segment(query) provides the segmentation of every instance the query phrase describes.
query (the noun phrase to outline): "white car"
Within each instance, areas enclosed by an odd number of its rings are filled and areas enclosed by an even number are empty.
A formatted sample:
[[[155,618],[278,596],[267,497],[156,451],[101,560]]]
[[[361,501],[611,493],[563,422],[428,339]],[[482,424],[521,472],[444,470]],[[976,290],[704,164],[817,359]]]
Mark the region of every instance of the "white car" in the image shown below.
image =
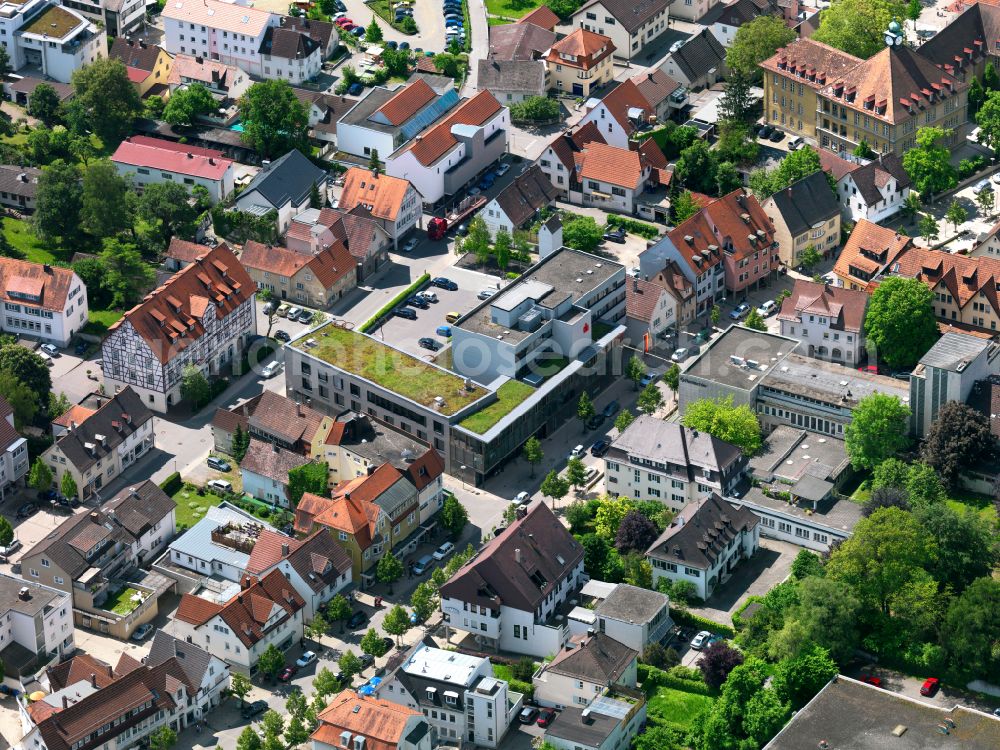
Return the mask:
[[[671,54],[675,53],[682,48],[687,40],[678,40],[673,43],[669,49],[669,53]]]
[[[691,649],[700,650],[706,645],[706,641],[712,636],[712,633],[708,631],[700,631],[695,636],[690,643]]]
[[[686,348],[677,348],[671,356],[671,360],[675,362],[682,362],[687,358],[689,354],[689,350]]]
[[[422,297],[426,301],[430,303],[436,303],[440,300],[437,295],[434,291],[424,291],[416,295]]]
[[[521,491],[514,498],[513,502],[519,505],[524,504],[528,502],[530,498],[530,494],[526,491]]]
[[[406,242],[401,251],[405,253],[410,253],[416,248],[419,243],[417,239],[413,238]]]
[[[432,554],[433,558],[438,561],[442,561],[455,550],[455,545],[451,542],[445,542]]]
[[[508,172],[511,168],[510,164],[502,163],[496,170],[496,176],[498,177],[502,176]]]
[[[297,307],[293,307],[288,310],[287,317],[288,320],[293,321],[297,320],[302,313],[303,312],[302,308]]]
[[[40,349],[49,355],[53,357],[59,356],[59,351],[57,347],[52,344],[47,343],[41,345]]]
[[[583,444],[579,444],[574,447],[569,456],[571,458],[582,458],[585,452]]]
[[[263,368],[262,373],[263,378],[271,378],[279,372],[281,368],[281,363],[276,361],[272,361]]]
[[[777,312],[777,306],[774,300],[767,300],[760,305],[757,309],[757,311],[760,316],[765,318]]]
[[[302,668],[306,667],[313,663],[317,659],[317,655],[311,651],[305,651],[302,655],[295,663],[297,667]]]
[[[37,356],[43,360],[48,367],[52,367],[54,364],[53,358],[49,354],[44,351],[37,352]]]

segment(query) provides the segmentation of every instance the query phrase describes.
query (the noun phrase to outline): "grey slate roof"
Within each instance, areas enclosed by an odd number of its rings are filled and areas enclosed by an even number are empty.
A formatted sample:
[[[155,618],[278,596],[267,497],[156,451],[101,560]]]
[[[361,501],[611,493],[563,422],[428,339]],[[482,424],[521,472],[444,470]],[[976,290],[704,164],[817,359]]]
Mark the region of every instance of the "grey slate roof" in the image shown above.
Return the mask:
[[[598,2],[613,15],[618,22],[631,34],[650,19],[666,9],[673,0],[592,0],[583,5],[573,16],[577,16],[581,12]]]
[[[868,206],[875,204],[884,199],[879,189],[887,184],[890,178],[895,178],[897,185],[897,189],[904,189],[911,186],[911,180],[903,167],[902,160],[894,153],[883,155],[879,159],[852,171],[850,175]]]
[[[773,195],[772,200],[788,227],[793,238],[804,233],[817,224],[825,222],[839,214],[840,207],[824,171],[818,170]]]
[[[332,533],[325,529],[320,529],[307,539],[287,557],[288,561],[316,594],[335,582],[342,573],[351,569],[352,561],[348,552],[334,540]]]
[[[308,459],[301,455],[284,449],[275,444],[270,444],[252,437],[249,446],[243,459],[240,464],[241,471],[247,471],[283,484],[288,483],[288,471],[309,463]]]
[[[4,574],[0,574],[0,616],[12,611],[18,612],[33,617],[44,610],[66,594],[29,581]],[[20,598],[19,593],[23,588],[27,588],[29,593],[27,599]]]
[[[260,54],[292,60],[304,60],[320,47],[319,43],[306,34],[292,29],[269,27],[261,41]]]
[[[31,167],[23,167],[15,165],[0,165],[0,191],[16,196],[22,195],[31,198],[36,195],[38,180],[42,170]]]
[[[136,539],[123,527],[117,524],[106,514],[99,511],[76,514],[62,523],[24,554],[22,558],[23,562],[43,555],[68,575],[75,579],[80,577],[91,565],[85,554],[92,548],[105,546],[112,543],[132,544]]]
[[[211,662],[212,655],[203,649],[193,644],[177,638],[162,630],[157,629],[154,634],[149,653],[145,661],[147,666],[154,667],[166,661],[171,658],[175,657],[192,685],[200,686]]]
[[[732,507],[719,494],[713,493],[702,500],[690,503],[683,508],[671,524],[649,548],[647,556],[702,570],[710,569],[721,553],[736,536],[757,526],[760,521],[759,517],[744,507]]]
[[[724,65],[726,55],[725,50],[709,29],[705,28],[698,34],[692,37],[678,50],[670,55],[689,81],[695,81],[708,74],[710,70],[720,68]]]
[[[495,199],[514,227],[519,227],[534,217],[538,210],[554,201],[558,194],[555,188],[537,164],[532,164],[527,170],[508,185]]]
[[[314,184],[325,178],[325,172],[314,164],[297,150],[293,150],[273,162],[254,177],[240,197],[242,198],[254,192],[258,193],[273,206],[278,207],[291,203],[300,204],[308,198]]]
[[[669,605],[669,597],[659,592],[622,583],[617,585],[611,593],[595,609],[595,613],[599,616],[626,622],[640,624],[650,622],[665,607]]]
[[[619,725],[619,720],[603,713],[591,712],[585,722],[582,713],[582,709],[572,706],[567,706],[559,712],[545,731],[545,737],[555,737],[566,741],[576,746],[593,747],[600,747]]]
[[[957,372],[975,358],[992,345],[990,340],[964,334],[951,332],[942,336],[918,362],[925,366]]]
[[[139,484],[124,489],[103,505],[102,511],[113,512],[115,518],[137,539],[176,509],[176,502],[152,481],[146,480]]]
[[[478,73],[477,86],[479,90],[488,90],[496,94],[500,92],[525,92],[540,96],[545,93],[546,68],[542,60],[504,60],[493,58],[478,61]]]
[[[632,661],[638,657],[638,652],[628,647],[604,633],[599,632],[581,641],[578,646],[571,642],[564,647],[545,668],[545,671],[592,683],[611,684],[618,682]]]
[[[130,387],[125,387],[122,391],[113,396],[94,413],[75,428],[66,432],[56,442],[57,447],[80,472],[84,472],[104,457],[115,452],[118,446],[154,416],[139,397]],[[96,435],[104,435],[104,441],[97,439]]]
[[[659,419],[643,414],[612,442],[612,450],[620,451],[631,458],[647,459],[653,462],[683,467],[694,467],[721,472],[741,457],[741,453],[738,447],[720,440],[706,433],[698,432],[676,423]]]
[[[493,26],[489,28],[489,50],[488,57],[503,60],[530,60],[535,59],[549,50],[557,39],[557,34],[531,23],[519,23]],[[484,88],[480,83],[478,89]]]

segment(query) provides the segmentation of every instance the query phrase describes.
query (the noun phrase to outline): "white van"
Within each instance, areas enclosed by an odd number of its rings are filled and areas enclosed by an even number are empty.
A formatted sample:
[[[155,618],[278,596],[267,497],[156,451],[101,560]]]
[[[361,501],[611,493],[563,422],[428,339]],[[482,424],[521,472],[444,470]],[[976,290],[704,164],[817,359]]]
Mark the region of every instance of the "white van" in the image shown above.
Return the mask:
[[[207,489],[219,492],[231,493],[233,490],[232,484],[228,481],[219,479],[213,479],[207,482],[206,487]]]
[[[767,317],[773,314],[777,311],[777,306],[774,300],[767,300],[760,305],[757,309],[758,314],[762,317]]]

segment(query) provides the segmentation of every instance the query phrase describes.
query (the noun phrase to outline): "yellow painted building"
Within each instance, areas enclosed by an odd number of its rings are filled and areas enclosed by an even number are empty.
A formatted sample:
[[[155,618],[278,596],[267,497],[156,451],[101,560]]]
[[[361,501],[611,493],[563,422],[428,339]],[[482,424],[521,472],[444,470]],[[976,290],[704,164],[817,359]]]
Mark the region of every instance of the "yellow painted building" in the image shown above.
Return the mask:
[[[580,28],[554,44],[549,51],[547,59],[550,87],[560,92],[586,98],[591,96],[591,91],[610,82],[614,78],[613,55],[616,48],[609,37]]]

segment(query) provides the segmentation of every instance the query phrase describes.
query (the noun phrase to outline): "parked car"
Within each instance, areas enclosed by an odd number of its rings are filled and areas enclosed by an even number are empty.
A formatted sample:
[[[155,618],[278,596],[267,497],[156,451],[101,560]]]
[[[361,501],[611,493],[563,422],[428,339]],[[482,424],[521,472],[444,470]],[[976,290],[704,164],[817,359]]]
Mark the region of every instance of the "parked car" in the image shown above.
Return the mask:
[[[264,700],[258,700],[245,705],[241,712],[243,719],[248,720],[267,711],[269,707],[267,702]]]
[[[477,295],[478,300],[485,300],[490,298],[497,293],[497,289],[493,288],[488,288],[481,290]]]
[[[131,638],[133,641],[140,642],[144,640],[153,632],[154,628],[152,624],[147,622],[141,625],[132,633]]]
[[[394,310],[394,314],[395,316],[411,320],[416,320],[417,316],[416,311],[408,307],[401,307]]]
[[[610,418],[614,416],[619,412],[620,408],[619,402],[616,399],[607,405],[603,410],[602,413],[605,418]]]
[[[88,346],[87,342],[80,340],[75,344],[74,349],[74,354],[78,355],[82,355],[86,353]]]
[[[214,492],[231,493],[233,490],[232,484],[228,481],[219,479],[211,479],[206,484],[206,488]]]
[[[922,696],[931,697],[940,689],[940,682],[939,678],[931,677],[925,680],[919,691]]]
[[[356,37],[360,38],[360,37],[364,36],[365,32],[364,28],[360,26],[356,26],[350,30],[350,33]]]
[[[273,333],[273,338],[278,341],[285,342],[290,342],[290,335],[283,330],[279,329]]]
[[[611,241],[616,243],[623,244],[626,238],[626,233],[624,229],[620,227],[608,231],[603,234],[603,239],[607,241]]]
[[[772,126],[766,124],[757,129],[757,134],[758,138],[763,139],[767,138],[771,135],[774,130]]]
[[[418,345],[423,348],[428,349],[432,351],[438,351],[441,347],[440,343],[434,339],[429,337],[421,337],[418,341]]]
[[[41,344],[40,349],[50,356],[55,357],[59,356],[59,349],[55,345],[48,343],[44,343],[46,344]]]
[[[707,645],[707,641],[711,638],[712,634],[711,632],[702,630],[696,634],[690,643],[690,647],[695,650],[700,650]]]
[[[436,334],[443,337],[447,338],[451,338],[451,327],[447,325],[440,325],[436,330]]]
[[[445,277],[435,277],[431,283],[436,287],[451,291],[456,291],[458,287],[457,283]]]
[[[974,193],[978,195],[979,194],[993,189],[989,179],[988,178],[982,180],[977,183],[974,189]]]
[[[293,307],[288,310],[287,315],[288,320],[294,321],[298,320],[300,315],[304,312],[302,308],[298,307]]]
[[[539,715],[537,721],[537,725],[541,727],[548,727],[557,714],[554,708],[543,708],[539,711]]]
[[[265,366],[262,371],[262,377],[269,379],[278,373],[281,368],[281,363],[277,361],[272,361]]]
[[[571,451],[568,458],[582,458],[585,452],[584,446],[581,444],[577,444]]]
[[[367,622],[368,618],[367,614],[364,612],[359,610],[354,612],[348,620],[347,625],[348,629],[355,630],[361,627]]]
[[[519,714],[519,719],[522,724],[530,725],[536,722],[539,712],[537,708],[529,706],[523,708]]]
[[[879,688],[883,688],[883,682],[881,678],[869,675],[863,675],[859,679],[863,682]]]
[[[0,556],[5,558],[12,554],[22,547],[21,541],[16,536],[5,546],[0,546]]]
[[[451,311],[446,314],[445,318],[448,323],[456,323],[461,316],[458,312]]]
[[[446,542],[440,546],[432,555],[435,560],[441,561],[454,551],[455,545],[451,542]]]
[[[426,291],[418,292],[417,296],[419,296],[429,303],[435,304],[438,303],[439,299],[437,295],[434,291],[428,290]]]
[[[28,502],[19,507],[16,513],[16,519],[24,519],[28,518],[38,510],[38,506],[32,502]]]
[[[591,455],[595,457],[602,457],[607,454],[610,447],[610,442],[606,439],[601,439],[594,443],[590,450]]]
[[[299,315],[298,320],[300,323],[307,324],[311,323],[314,317],[314,313],[309,310],[305,310]]]
[[[413,569],[413,574],[420,576],[427,572],[433,563],[432,557],[428,555],[424,555],[415,562]]]
[[[385,43],[386,47],[393,50],[396,50],[398,46],[397,42],[393,40],[390,40]]]
[[[373,655],[366,653],[361,653],[359,656],[359,660],[361,664],[363,669],[365,669],[375,664],[375,658]]]
[[[213,469],[224,472],[228,472],[232,470],[231,465],[225,460],[221,458],[213,456],[209,456],[207,459],[207,465]]]
[[[777,129],[772,132],[768,138],[769,141],[776,143],[781,142],[785,137],[785,132]]]
[[[758,314],[762,317],[768,317],[777,312],[777,306],[774,300],[765,300],[757,309]]]
[[[406,300],[405,304],[409,306],[414,307],[421,309],[429,309],[429,304],[422,297],[415,295]]]
[[[287,665],[281,672],[278,677],[278,681],[287,683],[294,677],[297,671],[297,667],[293,665]]]
[[[299,668],[305,668],[317,660],[317,654],[311,651],[305,651],[300,658],[296,660],[295,665]]]
[[[496,172],[497,177],[500,177],[506,174],[510,169],[511,165],[506,163],[502,163],[497,167]]]
[[[51,355],[44,351],[38,351],[37,356],[49,367],[54,366],[54,361]]]
[[[279,317],[286,318],[291,307],[286,303],[282,303],[276,310],[276,315]]]
[[[411,252],[418,246],[419,242],[416,238],[412,238],[405,243],[402,249],[402,252],[407,253]]]
[[[788,146],[788,151],[794,151],[802,147],[805,143],[803,138],[799,137],[794,137],[789,141]]]
[[[358,96],[362,94],[364,90],[364,85],[359,82],[355,82],[349,86],[348,90],[348,94],[352,96]]]
[[[587,420],[586,425],[585,424],[587,430],[594,430],[600,427],[604,420],[603,415],[599,414],[595,414]]]
[[[745,302],[738,305],[729,315],[732,320],[737,321],[741,320],[749,314],[751,308],[748,303]]]
[[[522,504],[527,503],[530,498],[530,494],[526,491],[521,491],[514,498],[513,502],[519,505]]]
[[[677,348],[672,354],[670,359],[674,362],[681,362],[685,360],[689,355],[689,349],[685,347]]]
[[[392,650],[396,646],[395,642],[392,638],[388,637],[383,637],[382,640],[383,645],[387,653]]]

